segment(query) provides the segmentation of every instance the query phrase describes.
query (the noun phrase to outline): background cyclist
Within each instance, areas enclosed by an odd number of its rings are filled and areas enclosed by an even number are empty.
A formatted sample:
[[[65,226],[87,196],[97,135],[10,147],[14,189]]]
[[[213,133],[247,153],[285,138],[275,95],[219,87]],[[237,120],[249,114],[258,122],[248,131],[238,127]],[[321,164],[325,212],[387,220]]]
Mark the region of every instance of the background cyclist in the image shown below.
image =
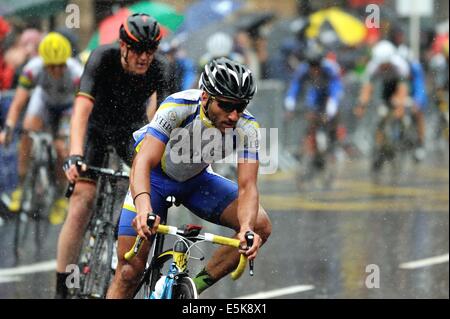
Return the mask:
[[[119,44],[105,45],[94,50],[87,61],[80,85],[80,90],[76,97],[71,125],[70,155],[66,160],[64,166],[67,178],[71,182],[77,182],[69,203],[69,212],[59,237],[57,255],[57,277],[56,298],[65,298],[67,293],[65,282],[67,276],[66,265],[75,263],[81,247],[82,237],[91,216],[91,210],[94,202],[97,176],[79,172],[75,164],[79,160],[93,166],[102,166],[108,145],[113,146],[122,160],[131,165],[132,152],[130,139],[132,132],[148,122],[156,111],[157,99],[164,97],[164,71],[165,63],[156,53],[161,37],[160,27],[156,20],[145,14],[134,14],[126,19],[119,29]]]
[[[59,33],[51,32],[39,44],[39,56],[33,58],[24,66],[14,98],[8,112],[4,130],[0,134],[0,144],[9,144],[13,136],[13,132],[18,122],[22,110],[29,100],[28,106],[23,123],[23,129],[29,131],[41,131],[47,126],[56,138],[60,121],[63,116],[70,114],[74,97],[78,87],[83,68],[76,59],[71,58],[71,46],[68,40]],[[19,211],[22,192],[22,184],[27,170],[31,148],[31,140],[28,135],[23,134],[20,141],[18,170],[19,178],[19,187],[13,192],[9,207],[10,211]],[[67,147],[64,141],[56,139],[55,144],[60,164],[56,167],[61,167],[63,159],[67,156]],[[59,178],[60,190],[63,190],[64,176],[59,168],[56,173]],[[59,199],[56,204],[63,204],[64,199]]]
[[[306,117],[308,124],[306,135],[306,142],[303,146],[307,148],[305,150],[314,157],[317,151],[317,144],[311,142],[320,122],[325,123],[331,146],[336,143],[337,135],[339,103],[343,93],[343,86],[340,74],[340,66],[335,62],[325,57],[323,49],[317,43],[311,42],[306,50],[304,62],[300,63],[294,73],[289,85],[285,99],[286,119],[290,120],[293,118],[300,94],[305,90],[305,104],[307,111]],[[301,150],[299,154],[304,154]]]
[[[410,72],[408,64],[398,53],[394,45],[390,42],[386,40],[382,40],[373,47],[372,52],[372,57],[367,65],[357,107],[354,110],[357,117],[361,118],[364,114],[367,107],[372,97],[374,89],[374,83],[381,83],[381,97],[384,105],[379,108],[387,108],[388,111],[383,113],[378,112],[380,116],[375,134],[375,143],[373,155],[372,171],[376,172],[380,170],[382,165],[384,156],[380,149],[383,142],[383,136],[382,131],[389,115],[392,111],[395,118],[400,119],[403,117],[409,98],[409,91],[407,82]]]
[[[259,248],[268,238],[271,232],[271,223],[266,213],[259,203],[259,194],[257,190],[259,126],[254,117],[244,110],[256,91],[256,84],[253,75],[249,69],[243,65],[225,58],[219,58],[206,65],[200,79],[200,90],[189,90],[176,93],[168,97],[161,105],[151,123],[134,133],[138,152],[134,160],[130,180],[130,188],[123,206],[119,227],[118,258],[119,262],[115,277],[108,292],[107,298],[131,298],[146,264],[152,237],[161,219],[165,220],[167,213],[166,197],[170,195],[175,196],[182,204],[199,217],[220,225],[226,226],[236,231],[236,235],[245,247],[245,231],[255,232],[255,240],[253,246],[247,251],[241,251],[251,259],[255,258]],[[220,247],[215,253],[204,269],[193,279],[199,294],[233,270],[238,264],[239,254],[236,249],[228,247]],[[238,158],[238,184],[213,172],[209,165],[212,161],[221,159],[233,153],[233,148],[237,148]],[[140,252],[132,261],[128,262],[122,257],[132,246],[137,234],[147,239]],[[199,132],[203,135],[208,129],[208,134],[216,134],[217,148],[205,148],[210,141],[201,141],[198,149],[190,141],[198,137],[195,132]],[[146,222],[150,212],[159,215],[153,229],[149,229]],[[232,138],[234,133],[238,142],[235,147],[221,143],[227,136]],[[178,141],[180,131],[185,139]],[[182,156],[184,160],[179,161],[177,155]],[[181,155],[176,149],[182,147]]]

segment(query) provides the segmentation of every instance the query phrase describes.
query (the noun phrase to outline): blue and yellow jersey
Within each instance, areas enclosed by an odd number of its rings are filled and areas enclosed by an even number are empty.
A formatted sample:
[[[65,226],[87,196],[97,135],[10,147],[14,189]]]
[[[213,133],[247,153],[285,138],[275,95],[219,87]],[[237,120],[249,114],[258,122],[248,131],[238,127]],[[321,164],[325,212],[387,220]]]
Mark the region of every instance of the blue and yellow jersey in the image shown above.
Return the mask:
[[[171,95],[162,103],[151,122],[137,131],[133,133],[136,150],[139,151],[141,142],[148,133],[166,144],[165,152],[161,160],[161,168],[168,176],[177,181],[183,182],[197,175],[212,163],[234,155],[236,149],[238,158],[258,160],[258,151],[260,140],[259,124],[249,112],[244,111],[238,121],[234,130],[229,130],[224,134],[214,127],[205,115],[201,106],[201,90],[185,90]]]

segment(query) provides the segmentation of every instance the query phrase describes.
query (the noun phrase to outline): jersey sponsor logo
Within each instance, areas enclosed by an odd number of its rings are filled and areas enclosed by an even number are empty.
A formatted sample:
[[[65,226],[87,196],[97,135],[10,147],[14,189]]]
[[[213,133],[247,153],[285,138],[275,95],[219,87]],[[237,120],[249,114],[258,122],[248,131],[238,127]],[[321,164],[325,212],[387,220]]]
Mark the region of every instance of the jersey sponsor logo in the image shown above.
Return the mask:
[[[171,131],[172,130],[172,126],[170,124],[164,117],[159,114],[157,114],[156,123],[165,130],[167,131]]]

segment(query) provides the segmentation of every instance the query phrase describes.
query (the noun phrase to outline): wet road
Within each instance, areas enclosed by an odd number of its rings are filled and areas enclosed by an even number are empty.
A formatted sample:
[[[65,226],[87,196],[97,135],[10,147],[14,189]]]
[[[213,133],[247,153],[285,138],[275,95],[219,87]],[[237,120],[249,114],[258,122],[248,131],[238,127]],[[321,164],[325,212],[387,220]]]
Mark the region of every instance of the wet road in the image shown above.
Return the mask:
[[[235,283],[229,278],[225,278],[203,294],[202,298],[232,298],[249,296],[255,298],[449,298],[449,170],[448,157],[434,156],[429,160],[417,166],[408,162],[399,176],[393,177],[388,170],[378,184],[374,184],[367,172],[368,163],[362,160],[343,162],[333,188],[329,190],[313,188],[298,192],[293,172],[284,172],[260,177],[261,200],[273,223],[273,232],[269,241],[261,250],[255,265],[255,275],[252,279],[247,273]],[[48,234],[47,244],[38,260],[31,254],[33,247],[30,241],[30,254],[21,267],[15,269],[12,254],[13,225],[8,223],[0,228],[0,298],[51,298],[53,294],[56,240],[60,226],[52,226]],[[177,210],[169,219],[169,223],[178,225],[198,220]],[[205,231],[231,235],[228,230],[204,222]],[[193,260],[194,272],[200,268],[199,262]],[[206,254],[211,250],[204,246]]]

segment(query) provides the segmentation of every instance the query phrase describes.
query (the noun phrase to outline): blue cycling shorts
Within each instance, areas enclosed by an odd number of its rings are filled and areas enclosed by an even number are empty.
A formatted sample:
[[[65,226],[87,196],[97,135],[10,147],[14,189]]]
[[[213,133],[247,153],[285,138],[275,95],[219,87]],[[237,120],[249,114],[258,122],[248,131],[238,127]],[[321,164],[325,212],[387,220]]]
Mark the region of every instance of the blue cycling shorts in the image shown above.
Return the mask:
[[[199,174],[188,180],[183,182],[179,182],[174,180],[169,177],[159,167],[152,170],[151,175],[151,203],[154,213],[160,216],[162,219],[167,220],[167,214],[168,206],[166,200],[167,196],[173,196],[188,209],[196,215],[201,218],[221,226],[220,217],[223,212],[238,196],[238,187],[236,183],[217,174],[208,168],[204,170]],[[137,234],[132,226],[132,221],[136,216],[136,212],[130,190],[129,190],[125,199],[120,218],[119,225],[119,236],[136,236]]]

